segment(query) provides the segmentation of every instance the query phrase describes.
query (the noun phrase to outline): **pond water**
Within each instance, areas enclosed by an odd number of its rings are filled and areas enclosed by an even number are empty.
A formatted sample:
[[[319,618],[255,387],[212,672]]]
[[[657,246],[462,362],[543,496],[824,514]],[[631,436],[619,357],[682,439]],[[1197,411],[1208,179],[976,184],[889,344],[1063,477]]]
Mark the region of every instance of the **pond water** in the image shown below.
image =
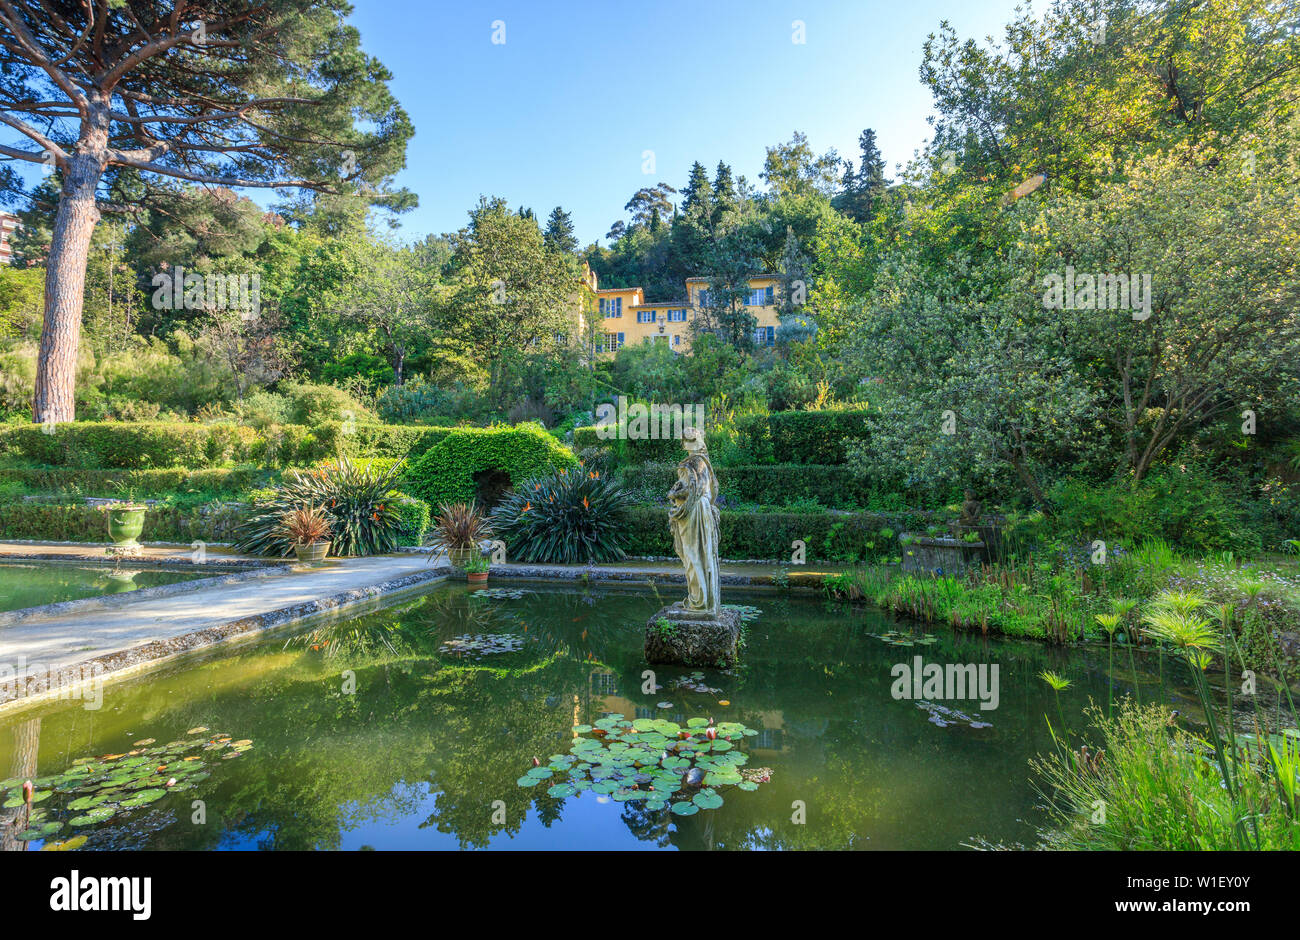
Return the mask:
[[[107,686],[100,711],[61,701],[0,719],[0,772],[7,797],[28,777],[53,794],[35,807],[55,842],[85,835],[78,847],[186,849],[426,849],[471,848],[732,849],[956,849],[975,838],[1033,845],[1040,817],[1027,760],[1051,747],[1044,715],[1057,719],[1057,702],[1038,674],[1052,668],[1074,682],[1060,700],[1065,720],[1078,728],[1088,697],[1106,702],[1107,653],[986,640],[937,628],[932,642],[900,647],[891,631],[909,630],[882,615],[804,596],[728,591],[726,602],[762,608],[748,630],[743,666],[730,673],[658,668],[659,690],[643,692],[643,623],[667,598],[629,591],[531,585],[500,587],[516,596],[476,596],[463,585],[445,585],[381,611]],[[575,730],[612,714],[687,724],[692,717],[742,723],[756,734],[738,736],[735,747],[771,778],[752,791],[720,786],[724,805],[686,816],[590,790],[566,797],[548,796],[548,785],[520,787],[533,763],[569,753]],[[983,711],[975,700],[942,703],[985,727],[922,706],[891,694],[893,667],[919,656],[927,663],[998,664],[998,707]],[[86,787],[55,780],[71,767],[91,774]],[[7,834],[5,848],[42,847],[29,823],[25,843]],[[1141,673],[1144,697],[1159,693],[1157,675]],[[106,787],[115,802],[90,817]],[[170,790],[159,782],[176,772],[179,782]]]
[[[106,565],[88,566],[59,563],[32,564],[6,562],[0,564],[0,612],[66,601],[126,592],[151,587],[213,576],[211,572]]]

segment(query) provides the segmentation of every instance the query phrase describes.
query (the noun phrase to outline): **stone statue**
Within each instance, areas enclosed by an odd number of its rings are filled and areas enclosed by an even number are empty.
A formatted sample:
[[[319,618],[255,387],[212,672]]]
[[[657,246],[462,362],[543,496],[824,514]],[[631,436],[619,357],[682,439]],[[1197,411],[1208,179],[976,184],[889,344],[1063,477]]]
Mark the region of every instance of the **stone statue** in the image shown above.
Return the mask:
[[[964,501],[961,509],[960,524],[964,526],[979,526],[982,513],[982,503],[975,496],[972,490],[966,489],[964,495]]]
[[[720,609],[719,546],[718,483],[709,459],[703,431],[687,426],[682,433],[682,442],[688,456],[677,466],[677,480],[667,494],[670,503],[669,524],[672,532],[675,552],[685,566],[687,597],[676,607],[717,616]]]
[[[677,479],[669,492],[669,523],[673,536],[674,548],[685,569],[687,595],[682,601],[661,608],[646,624],[645,653],[648,662],[700,667],[727,668],[738,661],[741,626],[739,610],[721,606],[720,593],[718,483],[708,456],[703,430],[688,426],[682,430],[682,442],[687,455],[677,467]]]

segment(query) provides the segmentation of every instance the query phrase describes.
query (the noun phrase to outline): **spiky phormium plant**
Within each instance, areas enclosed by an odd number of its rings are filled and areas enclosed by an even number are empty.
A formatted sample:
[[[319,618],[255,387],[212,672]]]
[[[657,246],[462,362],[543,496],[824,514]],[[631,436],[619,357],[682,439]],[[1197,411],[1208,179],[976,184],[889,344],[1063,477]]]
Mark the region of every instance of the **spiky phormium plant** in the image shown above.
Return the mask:
[[[558,471],[552,475],[525,482],[496,507],[491,516],[494,532],[506,541],[510,559],[533,562],[590,563],[617,560],[624,557],[625,512],[632,498],[612,480],[598,472],[580,469]]]
[[[403,521],[396,504],[400,496],[393,486],[403,464],[400,460],[386,471],[358,466],[345,457],[327,466],[308,470],[290,471],[271,496],[255,500],[252,516],[241,528],[235,544],[241,551],[265,555],[288,555],[293,547],[282,526],[283,516],[301,507],[318,507],[328,516],[332,538],[332,553],[338,556],[372,555],[394,551],[399,545]]]

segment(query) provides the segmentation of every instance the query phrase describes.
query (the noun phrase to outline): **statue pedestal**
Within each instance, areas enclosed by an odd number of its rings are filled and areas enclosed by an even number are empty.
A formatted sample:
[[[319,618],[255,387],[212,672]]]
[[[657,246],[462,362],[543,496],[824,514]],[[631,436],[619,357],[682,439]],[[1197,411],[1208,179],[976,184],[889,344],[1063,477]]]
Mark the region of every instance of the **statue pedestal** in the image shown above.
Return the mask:
[[[739,611],[722,608],[717,615],[685,609],[678,605],[662,607],[646,624],[644,653],[648,663],[699,667],[728,668],[737,662],[741,622]]]

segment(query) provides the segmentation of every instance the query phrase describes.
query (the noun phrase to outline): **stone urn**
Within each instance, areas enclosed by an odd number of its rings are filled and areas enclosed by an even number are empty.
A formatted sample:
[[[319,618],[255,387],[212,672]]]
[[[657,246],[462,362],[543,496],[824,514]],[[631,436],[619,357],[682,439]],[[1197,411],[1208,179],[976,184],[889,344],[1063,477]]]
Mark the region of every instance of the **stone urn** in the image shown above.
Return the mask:
[[[328,541],[318,541],[310,543],[294,543],[293,548],[299,562],[312,567],[321,565],[327,556],[332,543]]]
[[[109,536],[117,549],[135,550],[141,548],[138,538],[142,532],[145,518],[146,507],[134,505],[124,505],[107,508]]]

